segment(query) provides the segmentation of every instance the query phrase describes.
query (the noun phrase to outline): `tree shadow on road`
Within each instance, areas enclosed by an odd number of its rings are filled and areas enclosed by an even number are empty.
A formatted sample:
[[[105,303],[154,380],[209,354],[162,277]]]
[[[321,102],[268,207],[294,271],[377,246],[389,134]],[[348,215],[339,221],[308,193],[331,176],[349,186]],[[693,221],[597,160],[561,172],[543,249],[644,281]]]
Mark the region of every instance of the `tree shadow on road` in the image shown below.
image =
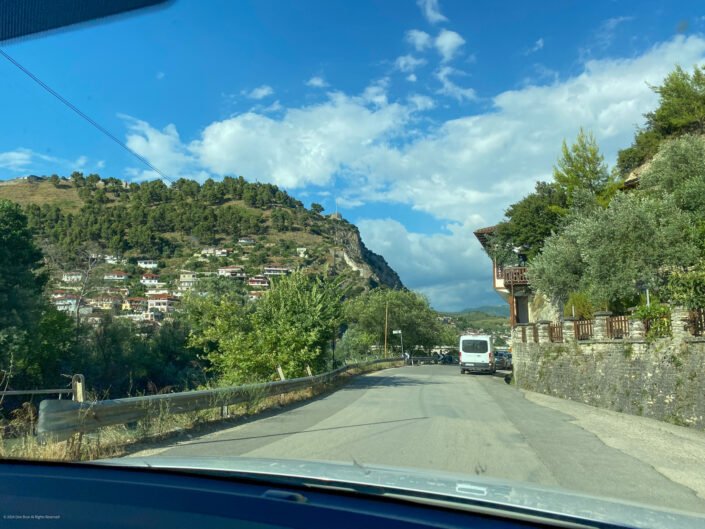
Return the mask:
[[[340,426],[309,429],[289,431],[258,435],[219,439],[214,439],[194,441],[187,442],[188,446],[199,445],[209,445],[221,443],[230,443],[239,441],[243,441],[255,439],[263,439],[277,437],[284,437],[292,435],[315,433],[326,431],[344,430],[348,429],[371,426],[385,425],[423,420],[430,418],[423,416],[409,418],[379,421]]]
[[[371,376],[369,375],[356,378],[352,380],[337,391],[345,391],[365,389],[370,389],[376,387],[404,387],[442,384],[442,381],[437,381],[424,378],[417,378],[405,376]]]

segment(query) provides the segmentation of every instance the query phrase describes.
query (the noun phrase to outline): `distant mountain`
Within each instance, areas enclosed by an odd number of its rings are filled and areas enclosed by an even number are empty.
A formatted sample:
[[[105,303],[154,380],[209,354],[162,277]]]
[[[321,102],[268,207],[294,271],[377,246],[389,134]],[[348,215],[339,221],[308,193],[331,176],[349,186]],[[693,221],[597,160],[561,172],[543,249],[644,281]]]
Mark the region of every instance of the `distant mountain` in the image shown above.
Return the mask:
[[[486,305],[464,309],[458,313],[480,312],[482,313],[496,316],[509,317],[510,313],[508,304],[504,304],[500,305]]]

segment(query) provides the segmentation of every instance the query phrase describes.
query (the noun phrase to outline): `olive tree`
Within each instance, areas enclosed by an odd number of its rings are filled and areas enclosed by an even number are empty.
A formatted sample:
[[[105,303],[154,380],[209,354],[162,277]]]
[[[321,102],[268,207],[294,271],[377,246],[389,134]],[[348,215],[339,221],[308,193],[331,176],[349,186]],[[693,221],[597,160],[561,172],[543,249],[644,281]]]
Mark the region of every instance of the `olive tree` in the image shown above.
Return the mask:
[[[642,288],[658,289],[664,285],[670,269],[692,265],[697,259],[698,251],[691,215],[677,208],[670,194],[659,197],[633,193],[617,195],[607,208],[576,217],[561,234],[548,239],[542,254],[531,263],[530,274],[532,284],[559,300],[564,302],[571,291],[585,291],[597,307],[603,307],[638,294]]]

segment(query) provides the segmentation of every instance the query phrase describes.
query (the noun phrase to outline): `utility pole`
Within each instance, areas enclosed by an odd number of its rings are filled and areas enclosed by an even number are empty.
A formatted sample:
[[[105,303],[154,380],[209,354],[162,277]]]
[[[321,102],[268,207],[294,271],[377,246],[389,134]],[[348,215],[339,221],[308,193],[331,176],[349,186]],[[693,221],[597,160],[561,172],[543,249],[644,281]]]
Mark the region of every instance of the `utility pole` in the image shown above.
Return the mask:
[[[387,300],[385,307],[385,322],[384,343],[384,357],[387,358],[387,345],[388,323],[388,302]]]

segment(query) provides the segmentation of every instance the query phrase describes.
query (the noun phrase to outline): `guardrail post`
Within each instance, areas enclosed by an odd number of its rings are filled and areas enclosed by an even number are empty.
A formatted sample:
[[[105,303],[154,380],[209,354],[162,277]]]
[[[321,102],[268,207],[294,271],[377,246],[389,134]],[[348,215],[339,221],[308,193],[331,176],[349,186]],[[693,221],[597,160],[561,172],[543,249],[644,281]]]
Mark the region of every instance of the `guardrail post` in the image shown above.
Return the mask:
[[[277,366],[277,372],[279,376],[282,381],[286,380],[284,373],[281,367],[282,366]]]
[[[77,402],[85,402],[85,379],[84,375],[80,374],[74,374],[72,378],[72,382],[73,400]]]
[[[307,373],[309,377],[313,376],[311,369],[309,365],[306,365],[305,368]]]

